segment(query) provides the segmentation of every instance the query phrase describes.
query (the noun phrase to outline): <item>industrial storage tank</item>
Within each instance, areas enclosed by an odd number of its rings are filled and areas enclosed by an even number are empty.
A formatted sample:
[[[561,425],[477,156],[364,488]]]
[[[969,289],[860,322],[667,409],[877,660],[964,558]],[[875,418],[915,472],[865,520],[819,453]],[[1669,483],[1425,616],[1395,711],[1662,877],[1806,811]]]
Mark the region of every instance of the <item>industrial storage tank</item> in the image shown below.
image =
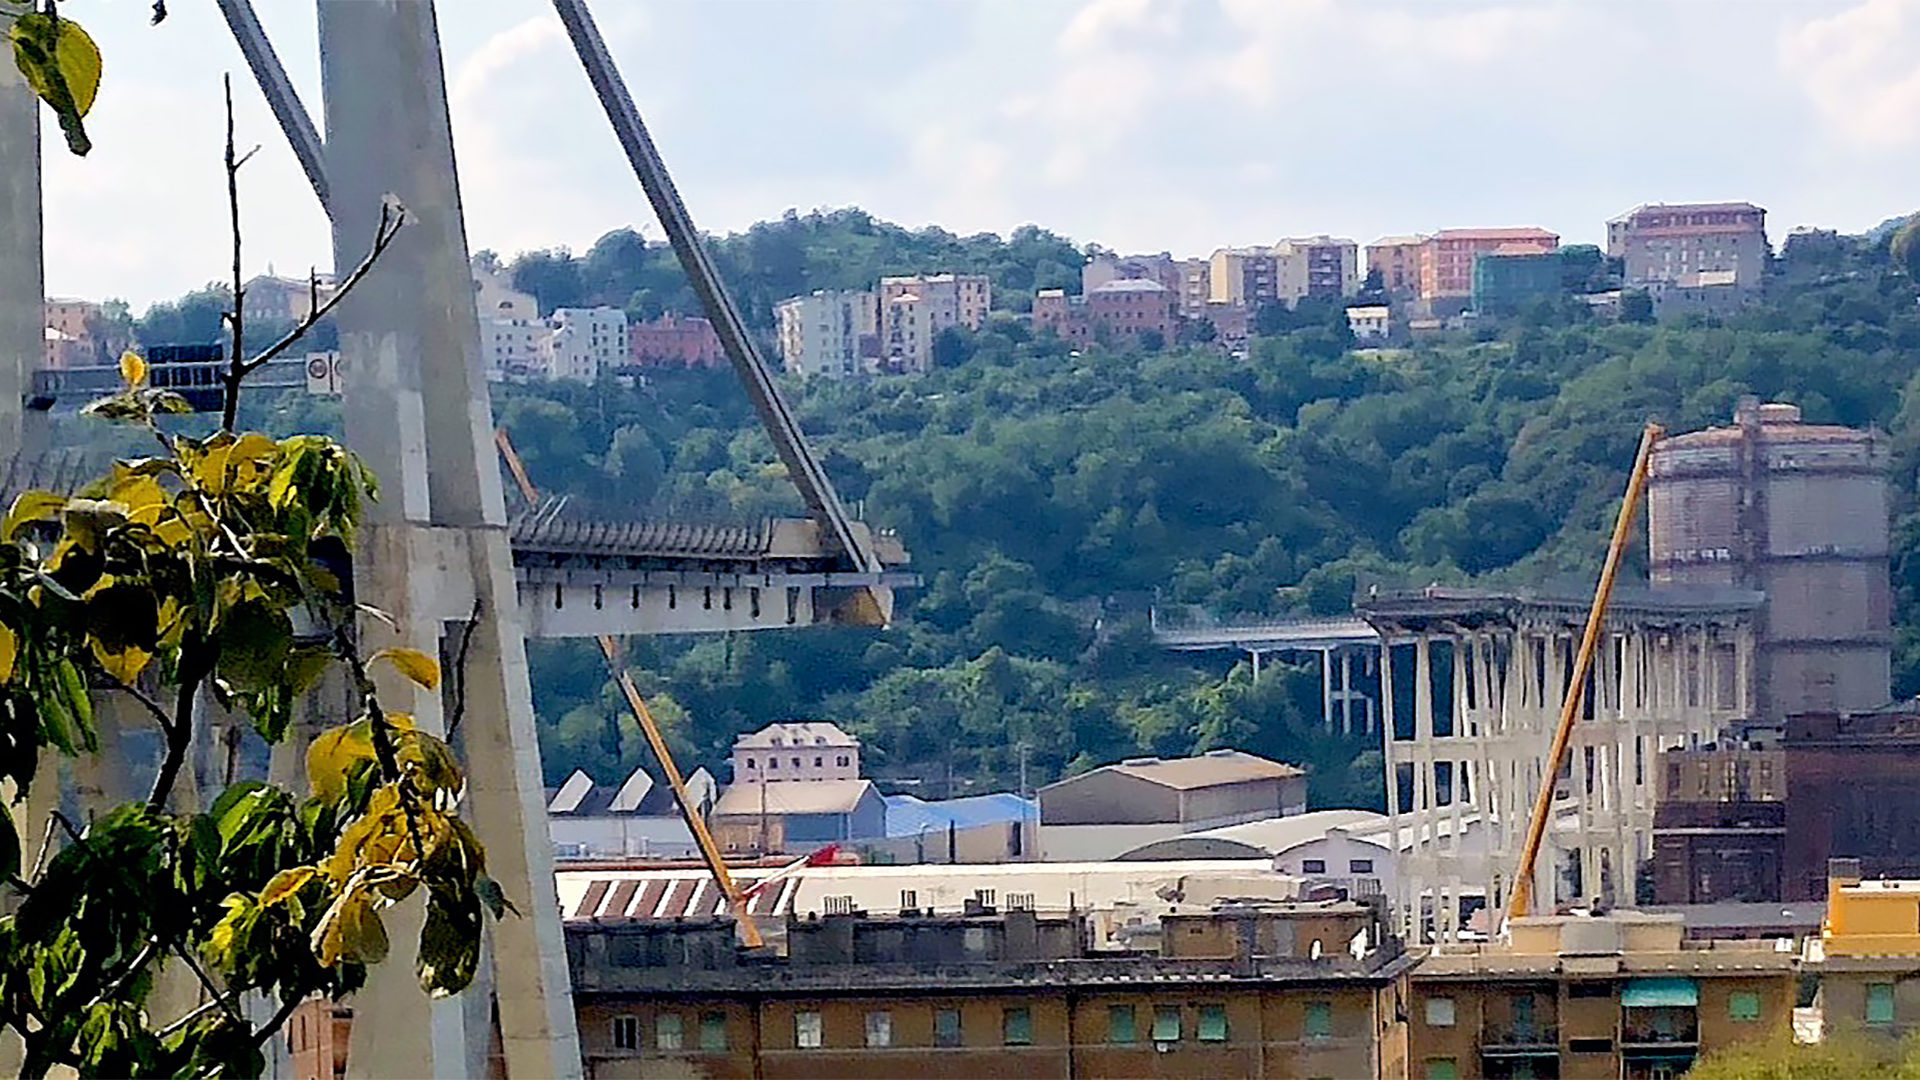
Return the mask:
[[[1804,423],[1798,406],[1742,398],[1732,425],[1671,437],[1655,446],[1648,487],[1649,553],[1653,583],[1752,588],[1768,596],[1756,636],[1755,719],[1775,723],[1792,714],[1872,709],[1889,701],[1891,645],[1889,555],[1888,455],[1884,437],[1874,431]]]

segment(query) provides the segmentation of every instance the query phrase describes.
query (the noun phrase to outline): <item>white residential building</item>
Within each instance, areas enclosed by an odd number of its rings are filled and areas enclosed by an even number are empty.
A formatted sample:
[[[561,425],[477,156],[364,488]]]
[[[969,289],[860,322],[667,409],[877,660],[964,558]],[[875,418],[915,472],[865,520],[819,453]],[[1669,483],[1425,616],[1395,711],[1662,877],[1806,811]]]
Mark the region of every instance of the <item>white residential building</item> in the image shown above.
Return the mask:
[[[554,330],[545,322],[523,319],[495,320],[481,319],[480,324],[480,344],[489,382],[522,382],[550,377],[548,366],[552,355],[551,342]]]
[[[591,382],[607,371],[626,365],[630,361],[625,313],[618,309],[602,306],[593,308],[563,308],[555,310],[551,320],[552,330],[548,375],[552,378]]]
[[[816,291],[811,294],[784,300],[775,306],[778,340],[784,368],[790,373],[811,376],[841,377],[865,370],[861,341],[877,332],[874,293],[853,291]]]
[[[535,296],[516,290],[496,258],[483,255],[474,257],[471,265],[479,327],[480,346],[489,381],[523,382],[550,377],[552,327],[540,319]]]
[[[734,783],[797,781],[856,780],[860,778],[859,740],[830,722],[795,722],[769,725],[759,731],[737,736],[731,756]]]
[[[1351,306],[1345,309],[1349,328],[1355,340],[1359,342],[1385,341],[1390,335],[1391,309],[1387,304]]]

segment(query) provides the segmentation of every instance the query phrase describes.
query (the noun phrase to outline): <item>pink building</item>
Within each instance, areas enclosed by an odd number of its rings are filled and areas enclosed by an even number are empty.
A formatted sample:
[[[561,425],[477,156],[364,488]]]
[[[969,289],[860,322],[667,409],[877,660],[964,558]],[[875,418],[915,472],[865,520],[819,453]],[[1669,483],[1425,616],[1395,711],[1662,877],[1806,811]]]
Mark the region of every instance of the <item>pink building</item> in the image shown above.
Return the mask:
[[[1453,301],[1463,304],[1471,298],[1475,259],[1482,254],[1520,254],[1551,253],[1559,248],[1558,234],[1535,227],[1443,229],[1427,238],[1421,248],[1419,298],[1429,305]]]
[[[1061,289],[1044,289],[1036,294],[1031,318],[1035,331],[1050,329],[1062,338],[1077,343],[1100,339],[1115,345],[1139,344],[1141,335],[1150,331],[1158,333],[1163,345],[1171,341],[1177,296],[1156,281],[1145,279],[1113,279],[1090,290],[1082,297],[1067,297]]]
[[[628,330],[629,350],[635,366],[646,368],[700,368],[722,366],[727,360],[710,322],[706,318],[678,316],[670,313],[649,323],[629,325]]]

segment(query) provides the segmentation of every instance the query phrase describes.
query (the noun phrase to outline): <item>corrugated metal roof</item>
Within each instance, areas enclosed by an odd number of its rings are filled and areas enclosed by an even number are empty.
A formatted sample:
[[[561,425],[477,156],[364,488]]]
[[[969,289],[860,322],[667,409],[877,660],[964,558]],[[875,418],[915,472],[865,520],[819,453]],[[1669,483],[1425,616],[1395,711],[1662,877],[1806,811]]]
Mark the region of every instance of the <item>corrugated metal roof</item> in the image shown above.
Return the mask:
[[[726,788],[712,809],[713,816],[753,816],[764,812],[771,815],[847,813],[852,811],[874,786],[869,780],[831,780],[801,781],[797,780],[760,783],[737,783]]]
[[[1174,789],[1187,790],[1219,785],[1304,776],[1300,768],[1236,750],[1226,750],[1178,759],[1133,759],[1101,767],[1086,775],[1090,776],[1100,772],[1114,772],[1142,779]],[[1081,778],[1077,777],[1058,782],[1065,785]]]
[[[892,837],[912,837],[926,832],[943,831],[950,827],[965,828],[996,823],[1037,819],[1037,803],[1012,793],[992,793],[983,795],[936,801],[923,800],[911,795],[886,796],[887,809],[887,836]]]

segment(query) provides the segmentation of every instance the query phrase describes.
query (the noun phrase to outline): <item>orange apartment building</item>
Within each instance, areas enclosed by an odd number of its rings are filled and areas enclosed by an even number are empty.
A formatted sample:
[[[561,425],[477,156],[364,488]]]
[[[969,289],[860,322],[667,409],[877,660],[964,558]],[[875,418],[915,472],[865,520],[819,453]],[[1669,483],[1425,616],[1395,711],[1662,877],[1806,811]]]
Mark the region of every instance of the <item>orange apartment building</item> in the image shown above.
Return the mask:
[[[1698,1055],[1736,1043],[1775,1037],[1790,1029],[1797,985],[1798,958],[1769,941],[1685,942],[1681,916],[1623,912],[1605,916],[1556,916],[1514,920],[1508,943],[1436,946],[1410,975],[1410,1080],[1535,1078],[1541,1080],[1678,1080]]]
[[[1445,317],[1464,309],[1471,302],[1475,259],[1484,254],[1542,254],[1555,252],[1559,245],[1559,235],[1536,227],[1443,229],[1426,238],[1420,248],[1418,300],[1430,316]]]
[[[1366,247],[1367,268],[1370,275],[1374,271],[1380,272],[1382,285],[1395,300],[1407,301],[1417,299],[1420,293],[1420,269],[1421,253],[1428,238],[1422,235],[1384,236]]]

